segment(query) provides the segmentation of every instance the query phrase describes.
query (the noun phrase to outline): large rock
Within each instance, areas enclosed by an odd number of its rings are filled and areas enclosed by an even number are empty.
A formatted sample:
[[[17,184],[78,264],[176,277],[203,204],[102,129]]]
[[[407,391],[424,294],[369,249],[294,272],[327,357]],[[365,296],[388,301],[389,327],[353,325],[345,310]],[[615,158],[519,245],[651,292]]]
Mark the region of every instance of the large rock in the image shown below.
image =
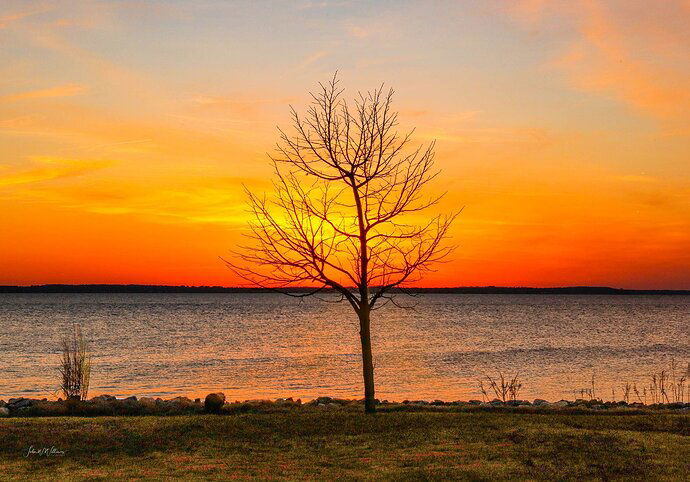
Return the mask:
[[[9,416],[10,412],[8,408],[4,406],[0,407],[0,417],[4,417]]]
[[[113,402],[117,400],[117,398],[116,397],[111,395],[104,394],[92,398],[91,401],[96,402]]]
[[[10,398],[6,406],[10,410],[16,410],[24,408],[30,407],[34,404],[34,400],[30,399],[22,398]]]
[[[178,409],[185,409],[190,407],[194,405],[194,402],[190,399],[186,397],[179,396],[179,397],[174,398],[169,401],[171,405]]]
[[[139,402],[140,406],[147,409],[152,410],[156,408],[156,400],[150,397],[144,397],[140,398],[138,402]]]
[[[225,402],[226,398],[224,393],[212,393],[207,395],[205,399],[204,405],[205,411],[212,413],[216,413],[220,411]]]
[[[543,406],[548,405],[551,403],[547,401],[542,399],[536,399],[533,401],[533,405],[536,406]]]

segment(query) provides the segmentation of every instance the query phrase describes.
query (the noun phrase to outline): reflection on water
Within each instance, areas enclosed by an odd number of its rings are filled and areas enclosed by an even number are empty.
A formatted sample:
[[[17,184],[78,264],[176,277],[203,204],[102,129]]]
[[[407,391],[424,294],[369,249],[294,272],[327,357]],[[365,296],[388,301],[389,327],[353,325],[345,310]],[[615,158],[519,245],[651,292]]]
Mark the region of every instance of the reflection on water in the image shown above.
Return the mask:
[[[49,397],[58,387],[57,370],[61,335],[72,321],[80,322],[95,354],[90,394],[108,393],[116,395],[201,396],[211,391],[223,390],[230,399],[332,396],[362,398],[358,327],[349,305],[297,299],[271,294],[0,294],[0,399],[15,396]],[[683,369],[690,360],[690,298],[678,296],[468,295],[427,295],[417,298],[416,310],[403,310],[390,305],[373,313],[372,324],[378,399],[439,399],[450,400],[480,398],[475,380],[483,374],[521,372],[524,398],[573,398],[573,390],[588,386],[594,372],[598,387],[604,395],[628,381],[643,381],[654,371],[667,366],[673,357]]]

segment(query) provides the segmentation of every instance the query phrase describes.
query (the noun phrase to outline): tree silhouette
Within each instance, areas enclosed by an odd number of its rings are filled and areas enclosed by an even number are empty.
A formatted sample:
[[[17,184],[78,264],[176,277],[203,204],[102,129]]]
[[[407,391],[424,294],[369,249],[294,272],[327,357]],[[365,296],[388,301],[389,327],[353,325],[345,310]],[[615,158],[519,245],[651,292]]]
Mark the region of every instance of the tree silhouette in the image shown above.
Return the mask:
[[[249,243],[239,248],[233,261],[226,261],[239,276],[255,285],[277,289],[293,286],[314,287],[298,297],[312,295],[324,289],[331,289],[338,293],[341,301],[348,301],[359,318],[366,412],[375,412],[374,372],[370,331],[371,310],[393,301],[394,292],[419,279],[433,264],[447,256],[453,248],[442,244],[457,213],[423,218],[418,213],[438,203],[443,195],[424,197],[422,190],[440,172],[433,170],[434,144],[407,150],[413,130],[401,136],[396,130],[397,113],[392,110],[393,89],[385,92],[383,87],[359,95],[351,105],[346,102],[336,74],[330,82],[320,84],[305,115],[301,116],[292,108],[292,132],[281,131],[276,154],[271,156],[275,175],[273,196],[257,196],[246,189],[253,218],[250,225]]]

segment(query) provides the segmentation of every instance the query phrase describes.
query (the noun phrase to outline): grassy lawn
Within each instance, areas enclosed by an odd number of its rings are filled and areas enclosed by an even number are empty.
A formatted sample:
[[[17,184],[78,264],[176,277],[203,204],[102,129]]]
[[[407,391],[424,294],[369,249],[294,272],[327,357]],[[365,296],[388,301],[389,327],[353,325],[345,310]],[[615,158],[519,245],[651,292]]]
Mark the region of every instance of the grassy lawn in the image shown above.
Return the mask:
[[[341,478],[509,480],[514,479],[611,479],[688,480],[690,472],[690,415],[668,414],[619,415],[609,414],[521,414],[502,412],[394,412],[368,416],[353,410],[304,410],[285,413],[252,413],[225,416],[211,415],[72,418],[17,418],[0,420],[0,479],[131,478],[187,478],[330,479]],[[30,446],[37,448],[53,446],[65,456],[25,456]]]

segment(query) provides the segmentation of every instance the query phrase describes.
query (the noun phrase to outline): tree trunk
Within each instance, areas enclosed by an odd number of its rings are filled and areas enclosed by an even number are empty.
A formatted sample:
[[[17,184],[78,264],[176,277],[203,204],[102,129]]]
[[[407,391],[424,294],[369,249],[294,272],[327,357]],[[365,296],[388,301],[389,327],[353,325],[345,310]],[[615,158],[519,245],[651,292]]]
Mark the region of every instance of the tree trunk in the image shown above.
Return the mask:
[[[370,332],[370,310],[365,305],[359,314],[360,326],[360,335],[362,350],[363,374],[365,393],[365,413],[372,413],[376,412],[375,403],[374,372],[372,352]]]

